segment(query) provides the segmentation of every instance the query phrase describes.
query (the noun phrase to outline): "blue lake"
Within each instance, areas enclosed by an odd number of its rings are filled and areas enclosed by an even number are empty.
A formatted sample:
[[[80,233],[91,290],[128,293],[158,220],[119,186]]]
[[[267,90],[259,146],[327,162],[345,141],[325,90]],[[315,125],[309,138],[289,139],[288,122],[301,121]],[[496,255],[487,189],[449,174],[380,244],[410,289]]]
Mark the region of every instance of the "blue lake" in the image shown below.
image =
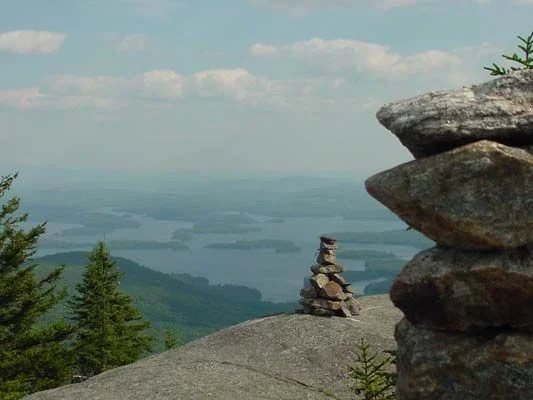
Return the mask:
[[[213,283],[227,283],[240,284],[259,289],[266,300],[279,301],[296,301],[305,278],[311,275],[309,268],[314,262],[320,235],[327,232],[344,231],[381,231],[406,228],[400,220],[345,220],[341,218],[287,218],[281,223],[261,223],[257,224],[263,231],[243,234],[209,234],[195,235],[192,241],[188,244],[191,250],[178,252],[170,250],[114,250],[113,255],[128,258],[150,268],[164,272],[182,272],[207,278]],[[133,239],[142,240],[169,241],[174,229],[193,227],[189,222],[155,220],[146,216],[135,215],[131,218],[142,223],[139,228],[118,229],[106,235],[105,240]],[[277,239],[290,240],[303,249],[300,253],[277,254],[272,250],[207,249],[206,245],[216,242],[231,242],[240,239]],[[349,243],[345,245],[339,243],[339,248],[352,249],[373,249],[391,252],[407,261],[421,250],[409,246]],[[60,224],[49,222],[46,237],[55,238],[62,230],[78,225]],[[348,270],[364,270],[364,262],[357,260],[338,260]],[[69,237],[64,239],[69,241],[94,242],[103,237]],[[38,251],[37,256],[65,251],[58,249],[47,249]],[[357,282],[354,286],[361,293],[367,282]]]

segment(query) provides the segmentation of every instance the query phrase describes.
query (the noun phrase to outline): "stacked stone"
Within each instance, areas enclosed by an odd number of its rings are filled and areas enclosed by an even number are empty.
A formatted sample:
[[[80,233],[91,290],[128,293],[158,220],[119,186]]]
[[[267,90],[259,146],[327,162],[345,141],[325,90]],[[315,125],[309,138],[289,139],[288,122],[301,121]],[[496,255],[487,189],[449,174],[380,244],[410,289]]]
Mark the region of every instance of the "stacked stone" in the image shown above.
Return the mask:
[[[474,87],[431,93],[384,106],[377,113],[378,120],[396,135],[414,156],[415,160],[373,176],[365,183],[368,192],[411,226],[435,241],[437,246],[416,255],[398,276],[391,289],[390,298],[406,317],[396,326],[398,399],[437,400],[512,399],[533,400],[533,104],[533,69],[512,73]]]
[[[302,289],[300,303],[304,307],[302,312],[320,316],[337,316],[348,317],[359,314],[360,309],[359,304],[354,297],[355,292],[351,285],[346,282],[344,278],[340,275],[343,271],[343,267],[336,263],[336,255],[337,243],[336,239],[324,236],[320,236],[320,244],[319,253],[316,260],[317,264],[310,267],[313,274],[309,279],[311,285]]]

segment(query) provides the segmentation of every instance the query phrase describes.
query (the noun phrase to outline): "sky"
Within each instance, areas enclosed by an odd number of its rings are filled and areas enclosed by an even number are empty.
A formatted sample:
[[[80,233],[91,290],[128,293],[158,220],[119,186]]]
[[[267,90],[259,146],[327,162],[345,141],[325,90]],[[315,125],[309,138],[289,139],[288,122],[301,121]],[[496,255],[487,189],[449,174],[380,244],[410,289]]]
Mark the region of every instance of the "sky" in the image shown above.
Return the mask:
[[[532,29],[533,0],[59,0],[0,0],[0,176],[16,170],[25,173],[122,174],[237,176],[290,175],[343,176],[360,179],[412,159],[410,153],[375,118],[376,111],[386,103],[437,90],[459,88],[492,79],[483,67],[495,62],[506,65],[500,54],[516,52],[517,35],[528,36]]]

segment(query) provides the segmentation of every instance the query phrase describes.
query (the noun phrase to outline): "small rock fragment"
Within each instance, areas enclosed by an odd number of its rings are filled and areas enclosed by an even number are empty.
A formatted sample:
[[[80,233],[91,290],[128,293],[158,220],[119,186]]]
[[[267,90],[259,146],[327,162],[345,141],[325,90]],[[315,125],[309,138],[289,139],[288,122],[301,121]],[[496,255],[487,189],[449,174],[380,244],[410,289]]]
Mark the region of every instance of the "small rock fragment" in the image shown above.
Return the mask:
[[[347,286],[347,282],[346,281],[340,274],[336,273],[329,275],[330,280],[331,280],[337,283],[344,288],[345,287]]]
[[[341,301],[335,301],[319,298],[312,299],[310,298],[300,298],[300,304],[308,306],[314,309],[324,309],[334,311],[341,310]]]
[[[334,254],[329,254],[321,251],[318,255],[316,261],[318,264],[327,265],[335,264],[336,262],[336,255]]]
[[[301,297],[308,298],[313,298],[317,297],[318,293],[314,286],[309,286],[301,289],[300,294]]]
[[[309,278],[309,279],[311,283],[315,289],[320,289],[324,287],[329,281],[329,279],[327,275],[320,273],[319,273]]]
[[[341,265],[337,264],[324,265],[316,264],[311,267],[311,271],[315,274],[336,274],[340,273],[344,271],[344,269]]]
[[[347,296],[343,291],[342,287],[338,284],[336,282],[330,281],[327,284],[320,289],[320,295],[328,299],[335,300],[343,300],[347,298]]]

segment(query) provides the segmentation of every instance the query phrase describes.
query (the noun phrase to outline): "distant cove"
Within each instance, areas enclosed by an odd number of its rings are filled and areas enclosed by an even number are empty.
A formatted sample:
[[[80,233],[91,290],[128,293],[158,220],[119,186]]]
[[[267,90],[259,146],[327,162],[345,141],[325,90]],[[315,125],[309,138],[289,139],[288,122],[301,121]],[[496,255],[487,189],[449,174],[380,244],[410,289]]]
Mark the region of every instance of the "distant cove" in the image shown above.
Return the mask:
[[[248,250],[267,249],[271,249],[278,253],[287,253],[300,252],[302,249],[291,241],[285,240],[277,240],[261,239],[259,240],[239,240],[229,243],[224,242],[222,243],[212,243],[206,246],[206,248],[217,249],[227,249]]]
[[[262,222],[240,225],[257,229],[250,233],[195,233],[180,241],[172,238],[175,231],[182,229],[193,229],[194,223],[186,221],[157,220],[143,215],[127,214],[137,227],[125,227],[100,235],[66,237],[60,234],[67,228],[72,228],[72,224],[49,222],[45,239],[67,241],[79,244],[79,249],[86,249],[86,244],[101,239],[130,246],[133,241],[141,241],[146,245],[115,248],[113,255],[127,258],[153,269],[170,273],[185,273],[209,279],[213,283],[232,283],[259,289],[265,299],[275,301],[296,301],[305,278],[310,275],[309,267],[314,263],[320,234],[334,232],[375,232],[396,230],[401,231],[405,229],[405,224],[398,220],[389,219],[369,220],[330,218],[286,218],[274,221],[268,216],[249,216]],[[407,260],[420,251],[420,247],[401,244],[346,242],[341,239],[339,243],[339,252],[345,250],[373,250],[390,253],[400,259]],[[347,257],[339,260],[348,271],[360,271],[364,269],[364,260]],[[290,244],[301,251],[275,251],[273,246],[265,247],[265,241],[277,241]],[[179,251],[149,244],[155,242],[179,242],[188,248]],[[42,247],[38,249],[38,256],[65,251],[65,248]],[[233,244],[222,249],[208,248],[211,244]],[[360,294],[366,282],[358,282],[354,285]],[[70,244],[69,250],[76,250],[75,245]],[[251,243],[253,248],[242,250]]]

